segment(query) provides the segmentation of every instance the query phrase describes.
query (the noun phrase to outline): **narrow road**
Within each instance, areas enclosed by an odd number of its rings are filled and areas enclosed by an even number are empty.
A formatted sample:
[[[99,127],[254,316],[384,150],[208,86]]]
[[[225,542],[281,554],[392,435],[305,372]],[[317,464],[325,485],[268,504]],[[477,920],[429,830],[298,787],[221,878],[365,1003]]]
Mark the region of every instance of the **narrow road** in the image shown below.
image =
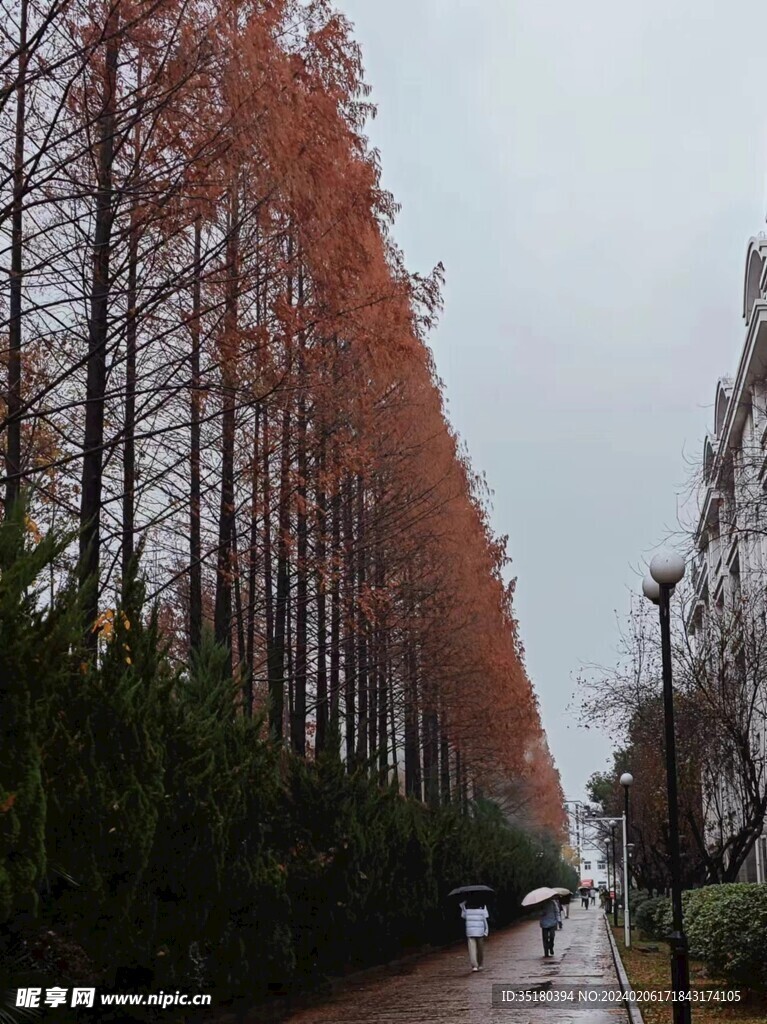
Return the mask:
[[[465,946],[437,953],[398,969],[397,973],[344,989],[331,1002],[295,1013],[288,1019],[293,1024],[421,1024],[480,1024],[508,1022],[512,1024],[571,1024],[624,1024],[628,1018],[624,1008],[587,1006],[577,1010],[566,1004],[516,1007],[492,1006],[492,984],[530,987],[548,982],[560,985],[618,985],[602,913],[598,908],[582,909],[573,906],[562,930],[557,932],[554,958],[544,959],[539,926],[536,921],[524,922],[490,936],[485,947],[485,970],[472,974]]]

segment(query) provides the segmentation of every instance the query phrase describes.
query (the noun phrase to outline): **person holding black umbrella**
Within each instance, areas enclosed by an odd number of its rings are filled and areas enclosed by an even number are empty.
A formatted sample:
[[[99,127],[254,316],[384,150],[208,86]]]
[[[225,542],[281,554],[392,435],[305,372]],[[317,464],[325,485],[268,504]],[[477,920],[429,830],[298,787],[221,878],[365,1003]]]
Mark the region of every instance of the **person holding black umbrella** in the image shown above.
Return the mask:
[[[467,897],[459,904],[465,921],[465,927],[472,973],[483,969],[484,946],[484,940],[488,935],[488,924],[489,914],[484,901],[485,894],[493,894],[494,890],[486,885],[466,885],[452,890],[447,896],[451,897],[462,896]]]
[[[472,973],[483,969],[484,951],[484,941],[489,932],[488,921],[488,912],[486,907],[476,896],[460,903],[462,915],[465,921],[465,927]]]

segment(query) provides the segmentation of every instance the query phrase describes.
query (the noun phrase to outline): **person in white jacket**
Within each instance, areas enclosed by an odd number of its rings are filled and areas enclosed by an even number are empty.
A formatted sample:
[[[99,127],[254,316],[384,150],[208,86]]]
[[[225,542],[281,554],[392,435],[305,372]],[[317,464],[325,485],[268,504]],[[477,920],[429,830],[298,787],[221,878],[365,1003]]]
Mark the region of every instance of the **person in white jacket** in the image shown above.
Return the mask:
[[[465,924],[469,955],[472,972],[483,969],[484,949],[484,941],[488,934],[488,912],[486,906],[473,903],[469,904],[465,901],[460,904]]]

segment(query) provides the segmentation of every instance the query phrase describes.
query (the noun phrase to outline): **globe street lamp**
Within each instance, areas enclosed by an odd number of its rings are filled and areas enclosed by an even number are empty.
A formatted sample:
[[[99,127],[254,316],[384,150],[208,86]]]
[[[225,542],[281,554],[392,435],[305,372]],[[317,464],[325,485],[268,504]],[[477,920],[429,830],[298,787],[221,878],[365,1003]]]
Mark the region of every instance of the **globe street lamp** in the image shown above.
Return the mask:
[[[689,964],[687,943],[683,924],[678,800],[670,633],[670,597],[675,586],[684,577],[685,563],[681,556],[672,552],[663,552],[654,556],[650,564],[650,575],[643,580],[644,595],[659,606],[661,638],[665,729],[666,764],[669,824],[669,848],[671,864],[673,931],[670,937],[672,984],[676,997],[673,1006],[673,1024],[691,1024],[691,1008],[685,997],[689,989]]]
[[[629,789],[633,783],[633,776],[627,772],[621,775],[620,783],[624,790],[623,837],[623,853],[624,925],[624,935],[626,948],[631,948],[629,889],[628,844],[629,800]]]

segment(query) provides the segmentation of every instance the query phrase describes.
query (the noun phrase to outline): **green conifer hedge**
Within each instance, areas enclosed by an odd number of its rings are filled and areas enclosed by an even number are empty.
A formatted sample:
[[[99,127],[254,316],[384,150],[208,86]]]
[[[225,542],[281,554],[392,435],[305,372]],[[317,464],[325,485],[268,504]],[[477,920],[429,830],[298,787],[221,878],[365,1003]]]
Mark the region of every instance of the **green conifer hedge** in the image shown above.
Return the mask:
[[[351,775],[333,753],[306,762],[268,741],[263,722],[236,714],[236,683],[225,673],[226,658],[208,635],[190,665],[173,665],[138,580],[127,581],[121,605],[101,620],[97,662],[84,651],[78,594],[70,583],[49,587],[68,538],[31,543],[21,514],[0,526],[0,927],[6,956],[18,955],[19,920],[31,921],[81,945],[107,985],[121,967],[143,968],[155,988],[174,986],[215,992],[217,999],[262,997],[273,989],[294,989],[332,973],[385,961],[410,946],[447,942],[462,935],[457,901],[446,897],[452,887],[477,881],[491,885],[498,891],[491,905],[493,928],[517,917],[523,892],[540,884],[576,886],[577,879],[553,840],[511,827],[491,801],[432,809],[377,784],[362,768]]]

